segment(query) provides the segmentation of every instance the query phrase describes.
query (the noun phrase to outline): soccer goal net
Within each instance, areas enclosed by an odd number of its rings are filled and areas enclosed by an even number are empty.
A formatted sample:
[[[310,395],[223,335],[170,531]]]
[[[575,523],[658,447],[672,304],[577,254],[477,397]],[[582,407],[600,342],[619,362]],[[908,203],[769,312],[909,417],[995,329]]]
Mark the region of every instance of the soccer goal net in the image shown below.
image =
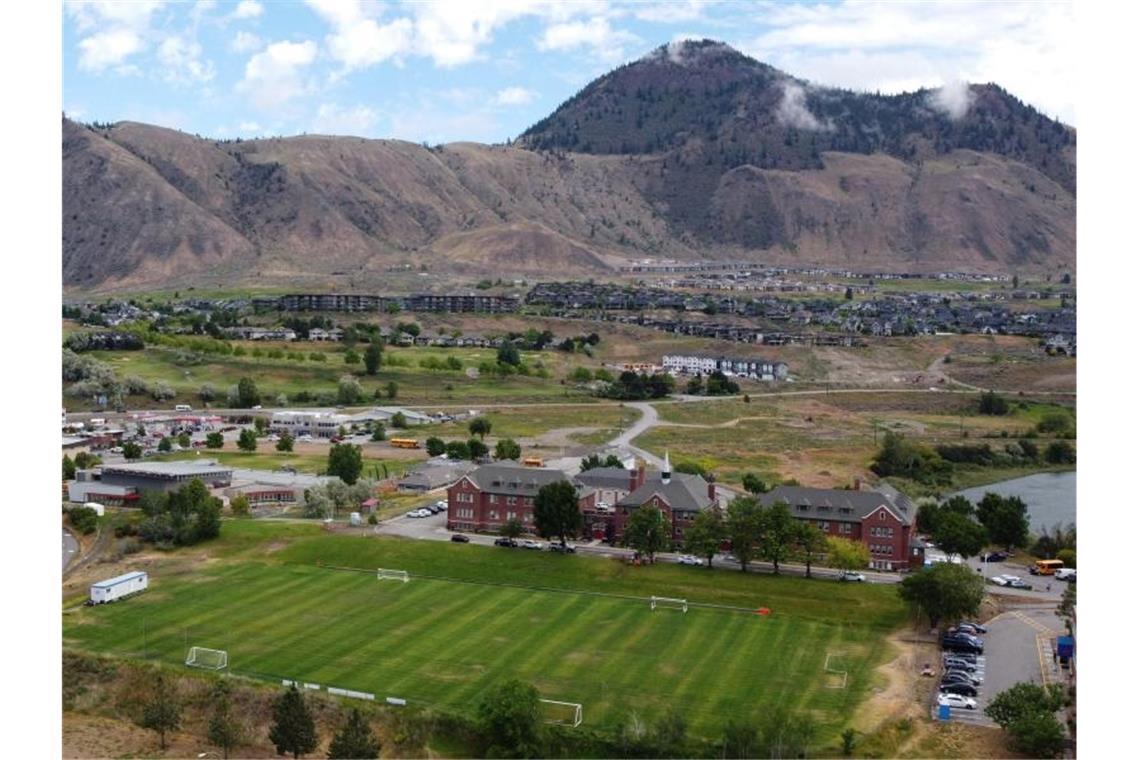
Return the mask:
[[[403,570],[396,570],[392,569],[378,568],[377,571],[377,580],[395,580],[407,583],[410,579],[408,572]]]
[[[826,658],[824,667],[825,675],[825,688],[842,689],[846,688],[848,674],[845,663],[841,654],[837,653],[828,653]]]
[[[688,607],[686,599],[651,596],[650,601],[651,610],[655,610],[659,607],[670,609],[678,609],[683,612],[687,612]]]
[[[206,669],[219,670],[228,667],[228,653],[224,650],[219,650],[200,647],[195,646],[190,648],[185,663],[187,666]]]
[[[544,719],[546,723],[566,726],[577,727],[582,723],[582,704],[576,703],[544,699],[539,699],[543,706]]]

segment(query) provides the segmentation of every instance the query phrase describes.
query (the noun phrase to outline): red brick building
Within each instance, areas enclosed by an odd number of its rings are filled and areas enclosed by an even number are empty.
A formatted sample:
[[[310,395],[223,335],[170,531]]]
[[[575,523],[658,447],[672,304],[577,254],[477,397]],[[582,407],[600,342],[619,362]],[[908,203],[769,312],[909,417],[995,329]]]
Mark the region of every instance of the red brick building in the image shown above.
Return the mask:
[[[647,505],[660,510],[665,517],[671,542],[679,547],[683,542],[685,530],[702,510],[718,506],[714,483],[708,482],[699,476],[672,472],[666,455],[665,471],[647,474],[643,465],[630,473],[633,477],[630,492],[618,500],[615,506],[613,520],[613,540],[621,542],[630,515],[642,506]]]
[[[547,484],[570,479],[560,470],[526,467],[513,463],[497,463],[482,466],[468,473],[448,489],[448,513],[447,526],[449,530],[496,532],[510,519],[517,519],[522,522],[525,531],[534,532],[533,512],[534,499],[540,489]],[[586,512],[594,509],[594,489],[574,482],[579,494],[579,508]]]
[[[903,494],[884,484],[876,490],[843,490],[780,486],[761,496],[760,501],[766,508],[778,502],[785,502],[796,519],[814,524],[825,534],[860,541],[869,547],[871,555],[870,569],[897,570],[923,566],[924,556],[922,546],[913,538],[913,527],[916,508]]]

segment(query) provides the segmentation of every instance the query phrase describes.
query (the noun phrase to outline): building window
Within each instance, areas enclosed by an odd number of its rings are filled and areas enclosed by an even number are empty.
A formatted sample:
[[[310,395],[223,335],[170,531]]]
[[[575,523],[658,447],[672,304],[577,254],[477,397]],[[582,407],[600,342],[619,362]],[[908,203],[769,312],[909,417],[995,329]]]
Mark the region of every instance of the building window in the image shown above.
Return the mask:
[[[819,521],[818,525],[821,531],[825,532],[829,531],[829,521]]]
[[[514,506],[516,503],[516,498],[518,497],[512,496],[508,496],[507,499],[507,505],[510,506]]]

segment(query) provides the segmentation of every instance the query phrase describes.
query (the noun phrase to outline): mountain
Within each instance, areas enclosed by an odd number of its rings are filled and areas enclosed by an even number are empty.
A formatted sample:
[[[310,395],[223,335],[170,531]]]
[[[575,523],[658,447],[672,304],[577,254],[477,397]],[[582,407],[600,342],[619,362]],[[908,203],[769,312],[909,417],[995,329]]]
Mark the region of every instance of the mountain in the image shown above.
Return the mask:
[[[210,140],[144,124],[85,125],[63,121],[63,269],[65,289],[99,291],[195,285],[374,288],[393,284],[393,270],[426,271],[440,279],[489,276],[568,277],[603,276],[631,258],[732,259],[901,271],[1071,271],[1075,262],[1075,130],[1049,119],[992,84],[884,96],[813,86],[712,41],[667,45],[596,80],[506,147],[459,143],[430,148],[401,141],[315,136],[239,141]]]

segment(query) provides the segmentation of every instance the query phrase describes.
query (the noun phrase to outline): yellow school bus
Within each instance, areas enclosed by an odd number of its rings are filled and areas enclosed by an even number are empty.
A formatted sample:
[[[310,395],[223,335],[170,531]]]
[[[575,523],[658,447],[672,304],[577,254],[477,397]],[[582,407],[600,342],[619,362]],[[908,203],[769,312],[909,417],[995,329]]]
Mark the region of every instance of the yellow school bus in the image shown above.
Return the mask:
[[[1064,566],[1063,561],[1056,559],[1042,559],[1035,562],[1036,574],[1041,575],[1053,575],[1056,571]]]
[[[524,466],[531,467],[543,467],[544,463],[543,459],[538,457],[528,457],[523,460]]]
[[[399,448],[415,449],[419,447],[419,443],[416,439],[393,438],[388,441],[393,446]]]

